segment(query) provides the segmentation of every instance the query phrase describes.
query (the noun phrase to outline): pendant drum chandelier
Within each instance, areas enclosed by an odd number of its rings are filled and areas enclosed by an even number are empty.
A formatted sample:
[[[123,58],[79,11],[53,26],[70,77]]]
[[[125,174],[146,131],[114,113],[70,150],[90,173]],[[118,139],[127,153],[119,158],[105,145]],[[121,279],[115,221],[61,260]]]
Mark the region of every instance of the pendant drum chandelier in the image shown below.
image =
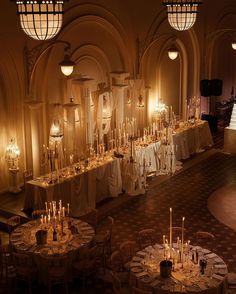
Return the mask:
[[[177,30],[182,31],[190,29],[194,24],[196,20],[198,11],[198,5],[202,3],[201,1],[195,0],[163,0],[163,6],[164,4],[167,8],[167,12],[169,24],[171,25],[171,27]]]
[[[17,14],[19,15],[21,27],[26,34],[32,38],[38,40],[46,40],[51,39],[57,35],[61,28],[63,19],[63,14],[64,2],[68,0],[15,0],[17,7]]]

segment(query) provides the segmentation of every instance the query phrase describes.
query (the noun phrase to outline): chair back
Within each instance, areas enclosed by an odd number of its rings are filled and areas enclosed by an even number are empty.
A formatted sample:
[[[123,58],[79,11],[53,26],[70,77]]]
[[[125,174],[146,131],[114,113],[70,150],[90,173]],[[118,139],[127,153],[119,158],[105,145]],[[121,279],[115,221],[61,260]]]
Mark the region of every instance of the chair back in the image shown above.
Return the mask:
[[[138,236],[139,234],[139,241],[140,249],[142,249],[148,246],[153,245],[155,244],[156,240],[156,233],[154,229],[144,229],[140,231],[139,230]]]
[[[176,242],[178,237],[180,238],[178,239],[181,239],[182,233],[182,227],[177,226],[173,226],[175,227],[172,227],[172,239],[174,243]],[[187,235],[187,231],[185,227],[184,229],[184,239],[186,240],[188,239],[186,233]]]
[[[13,252],[12,255],[13,255],[13,259],[14,265],[16,269],[19,269],[23,267],[33,267],[33,261],[30,255],[23,253],[19,253]]]
[[[94,229],[96,234],[98,219],[98,210],[96,209],[92,209],[89,211],[84,215],[80,217],[80,219],[86,222],[92,226]]]
[[[147,291],[139,289],[140,288],[133,287],[132,290],[132,294],[152,294],[152,292],[151,291]]]
[[[31,180],[33,179],[33,171],[31,170],[25,170],[23,171],[23,175],[24,187],[23,185],[24,191],[26,187],[26,183]]]
[[[122,289],[121,282],[117,275],[116,276],[115,272],[111,271],[112,284],[114,294],[120,294],[122,293]]]
[[[128,262],[132,260],[132,258],[135,254],[135,248],[136,242],[134,241],[125,241],[121,244],[120,245],[120,253],[123,266]]]
[[[46,210],[34,210],[32,213],[32,217],[33,219],[37,219],[41,217],[41,215],[46,215]]]
[[[120,252],[117,250],[113,252],[110,257],[110,267],[113,272],[121,272],[122,270],[122,262]]]
[[[11,234],[14,229],[21,224],[21,220],[20,216],[14,216],[10,217],[8,220],[7,218],[7,222],[8,230],[9,234]]]
[[[208,249],[212,251],[213,251],[214,247],[215,237],[212,233],[205,231],[199,231],[195,233],[197,245],[199,245]]]

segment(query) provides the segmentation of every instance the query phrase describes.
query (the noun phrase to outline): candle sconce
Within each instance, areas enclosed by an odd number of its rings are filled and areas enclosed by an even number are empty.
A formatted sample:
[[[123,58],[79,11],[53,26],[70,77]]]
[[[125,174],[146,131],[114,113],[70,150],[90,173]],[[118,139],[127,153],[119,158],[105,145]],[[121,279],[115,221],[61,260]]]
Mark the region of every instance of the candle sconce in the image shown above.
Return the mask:
[[[138,98],[138,102],[137,107],[140,108],[144,108],[144,104],[142,95],[140,94]]]

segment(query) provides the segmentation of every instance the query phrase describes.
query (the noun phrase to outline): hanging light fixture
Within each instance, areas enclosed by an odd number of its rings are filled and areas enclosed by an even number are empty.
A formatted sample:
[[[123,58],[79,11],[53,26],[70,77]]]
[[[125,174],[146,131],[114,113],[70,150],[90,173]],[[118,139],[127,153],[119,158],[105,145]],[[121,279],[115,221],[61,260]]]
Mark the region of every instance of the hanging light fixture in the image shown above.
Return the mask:
[[[202,3],[202,1],[198,0],[163,0],[163,4],[167,7],[168,20],[170,25],[175,29],[181,31],[187,30],[191,28],[194,24],[196,20],[197,14],[198,5]]]
[[[172,46],[172,47],[168,49],[168,55],[171,60],[175,60],[178,56],[178,51],[176,47],[174,46]]]
[[[63,61],[62,60],[59,64],[61,68],[61,72],[66,76],[70,76],[72,74],[73,70],[74,70],[75,62],[74,62],[70,59],[70,55],[66,53],[65,53]]]
[[[17,8],[17,14],[19,15],[21,27],[26,34],[32,38],[38,40],[46,40],[51,39],[57,35],[61,28],[63,19],[63,12],[64,2],[69,0],[10,0],[16,2]]]

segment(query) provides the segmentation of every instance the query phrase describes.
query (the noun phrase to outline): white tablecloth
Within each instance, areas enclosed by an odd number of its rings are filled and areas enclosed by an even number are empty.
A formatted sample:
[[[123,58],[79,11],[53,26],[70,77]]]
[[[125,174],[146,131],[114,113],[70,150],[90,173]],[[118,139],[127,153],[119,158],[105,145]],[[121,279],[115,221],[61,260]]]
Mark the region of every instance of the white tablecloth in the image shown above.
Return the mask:
[[[204,147],[209,147],[213,145],[212,135],[211,134],[208,123],[207,121],[197,121],[196,124],[182,128],[177,129],[174,134],[173,137],[173,142],[175,146],[176,146],[175,151],[176,160],[186,159],[190,157],[191,154],[198,153],[204,151]]]
[[[160,275],[160,271],[159,264],[161,260],[165,259],[163,255],[163,247],[158,244],[148,247],[141,251],[137,252],[130,264],[130,283],[131,285],[151,292],[155,294],[180,293],[222,294],[226,293],[227,275],[228,274],[227,267],[223,260],[220,257],[206,249],[204,249],[198,246],[196,247],[199,253],[201,252],[201,258],[204,258],[207,262],[207,266],[204,274],[200,274],[200,266],[194,263],[190,260],[181,267],[181,263],[179,269],[175,264],[176,270],[170,274],[172,275],[168,278],[162,278]],[[191,251],[189,253],[191,257]]]
[[[79,173],[67,178],[60,179],[60,181],[53,184],[46,184],[39,179],[34,180],[27,182],[26,187],[25,195],[24,210],[31,209],[45,209],[45,202],[57,201],[62,200],[64,207],[68,203],[70,203],[71,211],[71,215],[76,217],[81,215],[90,208],[95,208],[97,202],[109,197],[117,197],[122,191],[122,185],[119,159],[113,159],[95,168],[90,169],[84,172]]]

